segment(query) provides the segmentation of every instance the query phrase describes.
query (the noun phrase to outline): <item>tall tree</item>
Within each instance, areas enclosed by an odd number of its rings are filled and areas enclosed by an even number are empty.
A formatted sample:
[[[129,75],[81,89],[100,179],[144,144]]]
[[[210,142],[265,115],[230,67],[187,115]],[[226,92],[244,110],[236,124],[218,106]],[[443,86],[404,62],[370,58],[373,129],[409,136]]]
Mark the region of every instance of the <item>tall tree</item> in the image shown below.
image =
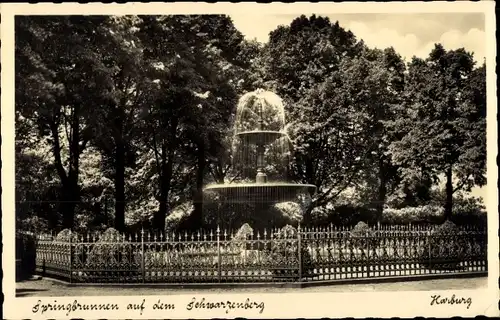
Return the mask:
[[[394,141],[391,146],[392,158],[394,162],[404,167],[405,175],[414,175],[417,167],[422,172],[435,178],[441,175],[445,177],[446,200],[444,204],[445,212],[444,219],[449,219],[452,214],[453,194],[460,190],[468,190],[475,185],[481,186],[486,183],[485,174],[486,152],[485,116],[486,112],[485,93],[485,66],[475,69],[473,55],[463,49],[446,51],[442,45],[437,44],[426,59],[413,58],[409,66],[405,94],[405,102],[402,106],[400,116],[391,124],[403,135],[400,141]]]
[[[102,39],[100,51],[103,67],[101,71],[107,74],[110,85],[102,108],[96,110],[102,120],[96,124],[96,132],[95,143],[104,155],[111,169],[110,175],[114,182],[115,226],[117,230],[123,231],[125,227],[125,215],[126,203],[125,199],[126,177],[126,168],[134,165],[135,152],[132,142],[138,132],[136,122],[138,121],[141,104],[144,100],[143,95],[148,94],[147,87],[143,85],[144,73],[144,66],[141,43],[136,35],[138,30],[139,19],[135,16],[126,16],[116,17],[112,16],[101,27]]]
[[[195,170],[193,189],[193,195],[195,202],[195,217],[201,217],[202,188],[208,169],[208,159],[216,153],[223,138],[220,133],[227,123],[236,99],[234,91],[239,82],[236,78],[230,76],[237,73],[232,66],[240,63],[239,47],[243,37],[234,27],[231,20],[224,16],[164,16],[160,17],[142,17],[141,37],[146,49],[145,53],[150,65],[150,79],[157,84],[149,113],[147,128],[157,162],[159,177],[159,197],[160,206],[153,223],[158,229],[163,229],[168,206],[168,199],[173,183],[173,167],[176,162],[183,162]],[[229,84],[232,79],[235,85]]]
[[[302,16],[296,19],[288,26],[280,26],[270,34],[270,41],[264,48],[260,63],[263,83],[283,97],[286,103],[291,138],[295,147],[293,167],[296,178],[302,182],[316,185],[318,190],[305,216],[306,224],[313,208],[325,205],[333,200],[358,177],[365,154],[363,130],[360,125],[360,113],[356,105],[350,102],[350,81],[356,76],[346,73],[350,66],[347,61],[360,54],[364,44],[357,42],[353,34],[340,27],[338,23],[331,23],[328,18],[314,16],[308,17]]]
[[[405,65],[402,59],[393,48],[382,50],[374,50],[366,48],[359,57],[346,60],[348,66],[343,70],[345,82],[348,82],[350,100],[357,108],[362,115],[359,124],[366,134],[366,162],[363,169],[364,183],[364,189],[375,190],[374,194],[369,195],[377,213],[377,219],[381,217],[387,194],[396,186],[398,181],[397,170],[388,155],[388,147],[391,141],[397,137],[392,136],[391,131],[386,129],[385,121],[393,118],[397,107],[401,103],[401,99],[404,89],[404,79]]]
[[[62,186],[60,204],[60,210],[63,215],[63,227],[73,228],[75,208],[80,198],[79,173],[80,169],[80,157],[93,136],[96,119],[90,110],[101,103],[108,87],[107,78],[102,74],[99,52],[100,36],[98,28],[105,18],[97,16],[91,18],[78,16],[30,17],[22,16],[16,18],[16,107],[25,118],[33,120],[38,125],[41,135],[49,136],[55,166]]]
[[[346,56],[356,56],[363,47],[363,43],[358,43],[354,35],[340,26],[338,22],[332,23],[329,18],[313,15],[309,18],[303,15],[292,21],[289,26],[280,26],[269,34],[269,43],[263,49],[262,75],[264,83],[278,91],[278,94],[293,102],[298,101],[300,97],[306,95],[308,89],[314,87],[334,71],[338,69],[341,59]]]

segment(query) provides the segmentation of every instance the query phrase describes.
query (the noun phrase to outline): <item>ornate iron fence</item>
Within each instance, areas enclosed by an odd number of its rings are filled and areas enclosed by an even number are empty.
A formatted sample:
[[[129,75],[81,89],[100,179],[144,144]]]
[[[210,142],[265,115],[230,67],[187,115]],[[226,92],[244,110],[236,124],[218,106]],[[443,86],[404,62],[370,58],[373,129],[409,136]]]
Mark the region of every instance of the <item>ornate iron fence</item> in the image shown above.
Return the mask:
[[[63,240],[48,236],[38,236],[36,247],[36,259],[37,271],[55,277],[61,277],[73,283],[181,283],[276,282],[309,282],[327,280],[391,277],[406,277],[425,274],[462,273],[487,273],[486,230],[465,229],[449,234],[435,234],[428,228],[404,227],[377,227],[364,234],[355,234],[343,228],[303,229],[289,228],[258,232],[241,239],[225,231],[218,230],[193,234],[148,234],[144,233],[133,235],[85,235],[71,234]]]
[[[356,236],[349,232],[335,230],[307,231],[301,232],[302,244],[311,256],[309,265],[304,275],[305,281],[346,279],[353,278],[400,277],[430,274],[477,272],[487,272],[487,249],[486,232],[482,230],[472,230],[462,229],[456,233],[436,234],[429,228],[394,227],[378,229],[374,232]]]

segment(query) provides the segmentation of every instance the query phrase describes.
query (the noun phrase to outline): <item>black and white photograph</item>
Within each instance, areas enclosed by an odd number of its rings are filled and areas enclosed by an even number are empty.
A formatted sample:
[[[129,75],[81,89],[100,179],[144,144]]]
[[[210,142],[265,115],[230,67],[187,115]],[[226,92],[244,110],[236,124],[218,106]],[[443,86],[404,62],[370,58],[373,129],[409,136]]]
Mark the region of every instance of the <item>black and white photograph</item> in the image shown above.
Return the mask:
[[[56,5],[2,5],[2,196],[3,254],[4,284],[9,318],[139,318],[332,317],[415,316],[459,316],[498,315],[498,229],[496,100],[494,2],[476,3],[401,3],[394,11],[389,3],[355,4],[295,5],[219,4],[191,9],[187,6],[136,5]],[[399,295],[405,302],[394,308]],[[333,303],[330,308],[318,299]]]

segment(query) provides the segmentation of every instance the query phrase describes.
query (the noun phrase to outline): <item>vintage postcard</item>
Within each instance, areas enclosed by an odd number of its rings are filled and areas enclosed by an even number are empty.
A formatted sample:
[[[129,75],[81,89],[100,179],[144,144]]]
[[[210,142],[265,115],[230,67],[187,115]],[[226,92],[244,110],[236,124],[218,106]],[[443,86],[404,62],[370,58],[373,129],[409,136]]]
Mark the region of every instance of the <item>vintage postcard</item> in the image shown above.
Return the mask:
[[[212,4],[202,3],[142,4],[1,4],[1,54],[2,206],[4,319],[104,318],[109,319],[256,318],[321,318],[498,316],[499,291],[497,165],[497,108],[495,63],[496,51],[494,2],[443,2]]]

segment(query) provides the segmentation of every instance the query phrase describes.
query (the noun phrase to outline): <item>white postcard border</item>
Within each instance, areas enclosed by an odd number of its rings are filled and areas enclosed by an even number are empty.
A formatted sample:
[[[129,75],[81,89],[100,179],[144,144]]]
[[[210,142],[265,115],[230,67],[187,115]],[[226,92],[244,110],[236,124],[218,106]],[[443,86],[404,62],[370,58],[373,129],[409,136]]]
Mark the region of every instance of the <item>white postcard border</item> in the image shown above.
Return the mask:
[[[495,62],[496,52],[494,2],[445,2],[421,3],[417,2],[371,3],[343,3],[321,4],[302,3],[288,4],[277,3],[267,4],[194,3],[152,4],[134,3],[122,4],[1,4],[1,19],[2,105],[1,122],[2,144],[2,200],[3,266],[4,318],[106,318],[110,319],[131,318],[178,318],[247,317],[251,318],[370,317],[411,317],[418,316],[449,317],[454,316],[499,315],[498,308],[499,294],[498,285],[499,273],[498,254],[499,250],[498,231],[498,202],[496,185],[498,174],[496,163],[497,149],[497,131],[496,112],[497,108]],[[486,202],[488,213],[488,265],[489,273],[487,289],[450,291],[318,293],[256,294],[206,294],[201,290],[195,295],[190,294],[163,296],[74,297],[16,298],[14,274],[15,267],[14,232],[15,228],[14,199],[14,42],[14,15],[81,14],[138,14],[221,13],[244,13],[263,12],[267,14],[377,13],[456,12],[485,12],[485,20],[487,75],[487,149],[488,195]],[[48,304],[53,302],[73,304],[76,299],[80,304],[112,302],[120,304],[120,310],[111,312],[93,311],[71,311],[67,316],[65,312],[32,313],[39,299]],[[252,310],[227,310],[186,309],[192,298],[221,301],[249,299],[253,301],[264,301],[265,307],[262,313]],[[469,309],[458,305],[448,305],[430,306],[432,295],[451,297],[454,293],[456,297],[471,297],[472,303]],[[177,309],[166,311],[154,311],[151,307],[158,299],[175,305]],[[139,303],[146,298],[146,309],[141,315],[137,310],[126,311],[127,303]]]

